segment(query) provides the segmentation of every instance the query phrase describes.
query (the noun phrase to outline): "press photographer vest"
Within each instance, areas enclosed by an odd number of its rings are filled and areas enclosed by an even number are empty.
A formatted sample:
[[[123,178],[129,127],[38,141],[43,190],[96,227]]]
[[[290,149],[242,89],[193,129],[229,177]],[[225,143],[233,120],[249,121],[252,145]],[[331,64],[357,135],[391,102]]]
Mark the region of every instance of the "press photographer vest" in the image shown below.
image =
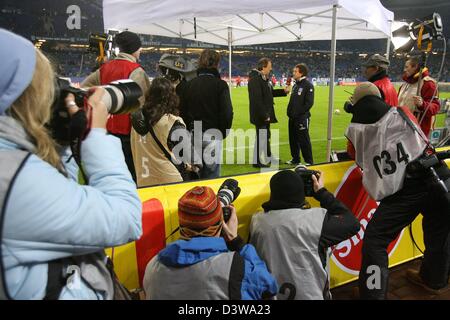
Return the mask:
[[[166,157],[149,132],[143,137],[133,130],[131,134],[131,145],[138,187],[149,186],[166,183],[177,182],[184,181],[178,170]],[[172,153],[169,149],[167,143],[170,131],[177,120],[184,125],[182,118],[171,114],[165,114],[153,127],[156,136],[166,150],[172,155]]]
[[[329,289],[329,250],[325,253],[326,262],[324,267],[319,254],[319,242],[326,213],[326,209],[321,208],[303,209],[293,208],[287,209],[274,210],[264,213],[253,214],[250,231],[251,235],[250,243],[254,245],[259,255],[265,262],[270,271],[276,279],[279,286],[278,300],[322,300],[332,298]]]
[[[106,85],[113,81],[125,79],[129,79],[131,73],[136,69],[140,67],[140,64],[125,60],[120,59],[116,59],[109,62],[103,65],[100,69],[100,81],[101,85]],[[129,135],[131,130],[131,122],[129,114],[119,114],[115,115],[111,115],[107,122],[107,131],[114,134]]]
[[[399,112],[398,108],[391,108],[377,123],[369,124],[351,123],[347,130],[345,135],[351,142],[355,149],[355,160],[357,164],[363,171],[363,185],[372,198],[378,201],[400,190],[403,186],[407,164],[422,155],[428,145],[415,129],[414,131]],[[421,130],[417,123],[411,122],[418,130]]]
[[[186,267],[169,267],[160,262],[157,255],[152,259],[146,268],[144,280],[144,286],[146,293],[147,299],[154,300],[220,300],[241,299],[241,291],[242,278],[244,274],[244,259],[240,256],[238,252],[226,252],[214,256],[210,258]]]
[[[417,82],[411,84],[407,82],[402,85],[399,90],[398,99],[399,103],[397,104],[400,106],[404,106],[408,107],[410,111],[415,114],[420,112],[419,111],[415,105],[414,103],[413,96],[417,95],[421,96],[421,92],[423,85],[425,81],[430,81],[435,82],[435,80],[428,76],[427,76],[422,79],[419,91],[419,94],[417,94],[418,84],[419,86],[419,81],[415,81]]]

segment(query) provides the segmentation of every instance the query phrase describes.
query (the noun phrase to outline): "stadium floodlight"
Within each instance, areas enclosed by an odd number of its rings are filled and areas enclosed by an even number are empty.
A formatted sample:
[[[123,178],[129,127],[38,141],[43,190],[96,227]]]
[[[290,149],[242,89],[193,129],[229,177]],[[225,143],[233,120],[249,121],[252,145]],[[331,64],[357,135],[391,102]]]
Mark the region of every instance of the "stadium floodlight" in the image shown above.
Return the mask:
[[[419,50],[422,50],[422,43],[426,41],[427,47],[422,51],[431,51],[432,40],[441,40],[443,36],[443,26],[441,16],[437,13],[433,13],[433,14],[422,19],[418,19],[415,21],[410,23],[402,22],[394,22],[392,26],[393,31],[392,34],[392,42],[396,52],[410,52],[416,43]]]

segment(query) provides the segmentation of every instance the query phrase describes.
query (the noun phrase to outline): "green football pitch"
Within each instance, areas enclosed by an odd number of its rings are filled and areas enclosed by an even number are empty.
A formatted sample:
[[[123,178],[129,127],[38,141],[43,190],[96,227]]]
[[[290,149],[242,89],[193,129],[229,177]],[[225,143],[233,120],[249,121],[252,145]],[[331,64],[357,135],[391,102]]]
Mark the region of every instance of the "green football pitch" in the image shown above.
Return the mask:
[[[326,162],[328,103],[329,88],[324,86],[315,86],[315,101],[311,111],[310,135],[312,143],[313,153],[314,160],[316,164]],[[291,159],[289,146],[288,131],[288,120],[286,112],[289,97],[275,98],[275,111],[278,123],[271,125],[271,129],[273,138],[278,134],[278,142],[275,138],[271,142],[273,151],[278,147],[278,156],[282,160],[280,168],[285,168],[290,166],[282,164],[286,161]],[[344,136],[345,131],[351,119],[351,115],[347,114],[343,109],[344,102],[347,100],[350,94],[344,91],[353,92],[354,87],[343,87],[337,86],[335,89],[334,110],[339,108],[339,114],[333,112],[332,126],[332,150],[340,151],[346,149],[346,140]],[[226,159],[234,158],[236,163],[237,159],[245,153],[245,164],[222,164],[221,176],[226,176],[260,171],[253,167],[249,162],[249,154],[253,155],[253,142],[246,138],[245,145],[237,145],[237,139],[234,139],[234,147],[230,143],[231,136],[224,141],[223,151],[224,163]],[[240,87],[231,89],[234,114],[232,128],[246,130],[255,128],[250,124],[249,117],[249,108],[247,87]],[[439,115],[436,123],[436,127],[442,127],[444,121],[445,115]],[[450,98],[450,93],[440,94],[440,98]]]

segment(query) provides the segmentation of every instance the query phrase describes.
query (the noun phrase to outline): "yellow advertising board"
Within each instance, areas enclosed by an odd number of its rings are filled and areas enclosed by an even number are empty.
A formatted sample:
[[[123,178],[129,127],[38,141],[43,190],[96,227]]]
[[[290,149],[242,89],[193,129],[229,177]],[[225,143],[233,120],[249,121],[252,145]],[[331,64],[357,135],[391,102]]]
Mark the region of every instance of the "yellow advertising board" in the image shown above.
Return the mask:
[[[178,237],[178,232],[172,233],[178,226],[178,218],[177,211],[178,199],[188,190],[197,185],[207,185],[217,191],[221,184],[226,178],[215,179],[166,185],[139,189],[138,192],[143,204],[143,236],[137,241],[127,245],[107,250],[108,255],[112,256],[118,277],[129,289],[140,288],[142,280],[148,261],[170,242],[175,241]],[[361,225],[358,234],[334,247],[331,259],[331,288],[356,280],[360,265],[362,241],[367,224],[378,206],[377,202],[370,198],[362,186],[361,172],[354,163],[349,161],[311,166],[310,169],[323,171],[325,179],[325,187],[348,206],[359,220]],[[246,242],[249,234],[249,227],[252,215],[262,211],[261,205],[269,199],[270,191],[269,185],[270,179],[277,171],[249,174],[231,177],[239,181],[242,192],[234,204],[237,210],[239,225],[238,233]],[[414,245],[411,239],[409,229],[405,228],[398,238],[393,241],[388,248],[390,267],[410,260],[420,256],[420,252]],[[423,237],[421,225],[421,215],[412,223],[412,230],[415,240],[423,251]],[[320,205],[314,198],[307,198],[313,207]]]

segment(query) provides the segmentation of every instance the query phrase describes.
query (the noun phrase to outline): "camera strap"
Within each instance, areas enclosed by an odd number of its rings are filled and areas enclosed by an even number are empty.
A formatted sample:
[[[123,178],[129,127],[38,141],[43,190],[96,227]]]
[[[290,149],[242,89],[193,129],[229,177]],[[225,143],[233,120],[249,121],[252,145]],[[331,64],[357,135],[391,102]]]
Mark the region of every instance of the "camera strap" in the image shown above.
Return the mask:
[[[181,166],[174,163],[170,154],[169,153],[159,140],[156,135],[152,126],[150,124],[149,128],[149,132],[165,156],[175,167],[180,173],[181,174],[182,174],[181,169],[182,169]]]
[[[425,135],[420,129],[419,131],[417,127],[413,122],[410,118],[409,118],[401,107],[397,107],[397,110],[400,115],[412,129],[413,131],[418,133],[422,140],[426,143],[428,147],[434,150],[433,146],[430,144],[428,139]]]
[[[88,102],[87,97],[84,98],[84,103],[82,111],[83,111],[86,117],[86,122],[87,120],[86,126],[82,133],[75,137],[71,137],[70,143],[70,147],[72,152],[73,157],[78,166],[85,184],[88,184],[88,178],[83,168],[81,158],[81,146],[82,142],[87,136],[89,134],[92,123],[92,108]]]

